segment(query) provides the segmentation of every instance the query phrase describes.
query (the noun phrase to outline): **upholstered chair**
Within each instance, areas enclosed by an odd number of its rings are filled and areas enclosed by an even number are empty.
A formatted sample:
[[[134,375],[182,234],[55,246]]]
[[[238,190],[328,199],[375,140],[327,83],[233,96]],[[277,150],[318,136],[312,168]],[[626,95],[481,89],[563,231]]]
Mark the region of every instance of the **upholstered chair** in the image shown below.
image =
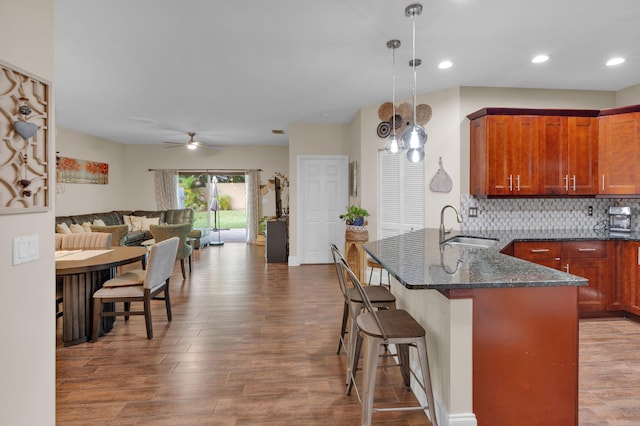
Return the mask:
[[[186,278],[185,267],[185,260],[188,260],[190,273],[192,269],[192,247],[187,242],[187,236],[192,228],[190,223],[183,223],[181,224],[155,225],[150,225],[150,231],[153,236],[156,243],[160,242],[172,237],[178,237],[180,241],[176,255],[176,260],[180,260],[182,274],[183,278]]]
[[[155,244],[150,248],[146,270],[138,269],[129,271],[105,282],[102,287],[93,294],[94,304],[92,342],[98,341],[100,318],[107,316],[124,316],[126,322],[130,315],[144,315],[148,340],[153,338],[153,331],[151,315],[151,299],[159,299],[158,294],[163,293],[168,321],[172,320],[169,289],[169,279],[172,274],[180,238],[174,237]],[[103,312],[103,304],[108,303],[116,304],[123,301],[124,305],[123,311]],[[143,311],[131,311],[131,302],[143,302]]]
[[[123,224],[121,225],[108,225],[104,226],[98,225],[91,225],[91,231],[94,232],[111,233],[112,235],[112,243],[115,245],[123,245],[122,242],[124,236],[128,231],[128,226]]]
[[[55,250],[67,250],[90,249],[106,249],[111,247],[112,235],[111,233],[92,232],[86,233],[60,234],[55,234]],[[57,278],[56,285],[56,318],[62,317],[63,313],[60,309],[60,307],[63,302],[62,280]]]

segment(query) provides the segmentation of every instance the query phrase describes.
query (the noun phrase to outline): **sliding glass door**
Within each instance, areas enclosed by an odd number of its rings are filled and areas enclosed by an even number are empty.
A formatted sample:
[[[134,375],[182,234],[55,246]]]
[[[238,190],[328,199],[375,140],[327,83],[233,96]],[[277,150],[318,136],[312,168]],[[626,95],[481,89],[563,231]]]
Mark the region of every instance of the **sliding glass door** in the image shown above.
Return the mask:
[[[246,207],[246,190],[244,174],[215,174],[211,173],[197,174],[180,172],[178,183],[178,190],[179,198],[178,203],[181,208],[192,208],[195,212],[194,228],[225,229],[246,229],[247,220]]]

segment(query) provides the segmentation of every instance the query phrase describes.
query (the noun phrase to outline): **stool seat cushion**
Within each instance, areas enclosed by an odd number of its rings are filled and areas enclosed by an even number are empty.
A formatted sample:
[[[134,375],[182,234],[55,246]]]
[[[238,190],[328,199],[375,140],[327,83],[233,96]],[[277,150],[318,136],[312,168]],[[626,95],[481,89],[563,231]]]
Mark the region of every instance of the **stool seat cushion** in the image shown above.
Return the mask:
[[[384,303],[392,303],[396,301],[396,299],[391,292],[382,286],[368,286],[363,288],[371,302],[375,304]],[[347,290],[347,295],[348,299],[352,302],[358,303],[362,303],[362,298],[356,287],[352,287]]]
[[[378,311],[376,312],[387,338],[413,338],[424,337],[426,333],[423,327],[405,310],[394,310]],[[377,323],[373,314],[369,312],[365,312],[356,317],[357,324],[361,332],[370,336],[379,338],[383,338],[382,333]]]

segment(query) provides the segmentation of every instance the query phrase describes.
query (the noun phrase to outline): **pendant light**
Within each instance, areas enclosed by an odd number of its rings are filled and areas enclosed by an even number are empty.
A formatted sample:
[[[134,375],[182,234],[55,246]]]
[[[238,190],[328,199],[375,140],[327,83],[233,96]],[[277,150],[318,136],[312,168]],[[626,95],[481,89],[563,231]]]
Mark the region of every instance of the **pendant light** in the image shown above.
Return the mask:
[[[395,103],[396,105],[395,96],[395,83],[396,79],[395,66],[395,49],[399,48],[401,44],[400,40],[395,39],[387,41],[386,46],[392,50],[393,54],[393,68],[392,91],[392,98],[393,110],[391,121],[391,133],[388,138],[384,148],[387,153],[394,154],[404,151],[404,144],[401,137],[396,132],[396,116]]]
[[[427,137],[425,129],[416,122],[416,66],[420,65],[420,60],[415,58],[415,41],[416,37],[415,26],[415,17],[422,13],[422,5],[418,3],[414,3],[405,8],[405,15],[412,18],[412,24],[413,34],[412,32],[413,47],[412,60],[409,62],[413,72],[413,119],[412,124],[406,128],[402,135],[402,139],[407,150],[407,159],[412,162],[420,162],[424,157],[424,146],[426,143]]]

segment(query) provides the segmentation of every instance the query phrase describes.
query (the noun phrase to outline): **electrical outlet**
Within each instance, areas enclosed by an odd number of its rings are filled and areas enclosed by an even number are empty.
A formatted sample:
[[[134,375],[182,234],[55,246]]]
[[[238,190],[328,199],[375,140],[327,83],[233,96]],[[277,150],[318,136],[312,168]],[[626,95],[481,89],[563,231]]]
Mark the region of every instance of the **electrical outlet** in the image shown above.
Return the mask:
[[[593,206],[588,206],[587,211],[588,216],[593,216]]]
[[[469,207],[469,211],[468,213],[469,217],[477,217],[478,215],[478,208],[476,207]]]

